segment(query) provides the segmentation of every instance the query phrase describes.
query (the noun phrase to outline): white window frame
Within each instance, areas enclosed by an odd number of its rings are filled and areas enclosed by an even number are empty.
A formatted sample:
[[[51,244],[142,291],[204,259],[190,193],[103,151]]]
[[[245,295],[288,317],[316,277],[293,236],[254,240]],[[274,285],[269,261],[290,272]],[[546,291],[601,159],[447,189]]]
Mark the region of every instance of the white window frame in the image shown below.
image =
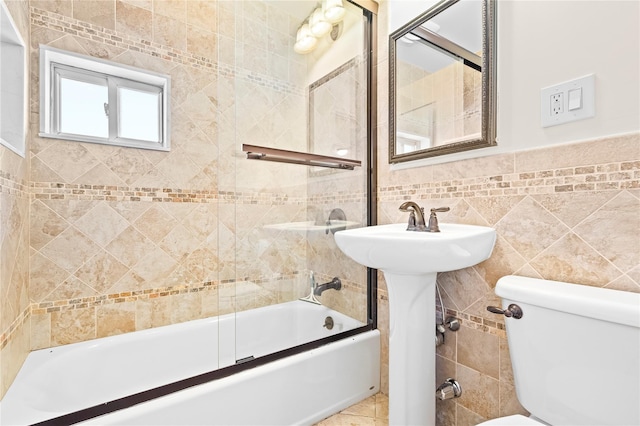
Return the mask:
[[[170,112],[169,108],[170,92],[170,76],[123,65],[108,61],[40,45],[40,136],[42,137],[146,149],[166,151],[170,151]],[[99,82],[108,87],[109,123],[109,136],[105,138],[86,135],[68,134],[60,132],[59,109],[60,104],[59,93],[59,82],[61,77],[94,84]],[[159,94],[158,116],[159,130],[158,128],[159,142],[118,137],[120,114],[118,88],[125,88],[150,93]]]

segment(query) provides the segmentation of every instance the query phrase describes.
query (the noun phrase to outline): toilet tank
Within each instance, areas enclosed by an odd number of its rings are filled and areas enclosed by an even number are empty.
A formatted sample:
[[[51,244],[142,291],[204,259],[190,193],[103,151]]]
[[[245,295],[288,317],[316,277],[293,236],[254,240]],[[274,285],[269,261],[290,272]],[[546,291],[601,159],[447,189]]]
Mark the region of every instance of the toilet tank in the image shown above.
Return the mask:
[[[503,310],[511,304],[517,304],[523,311],[522,319],[505,318],[509,346],[517,395],[521,404],[536,417],[552,425],[621,426],[640,425],[640,294],[559,282],[507,275],[499,280],[495,292],[503,301]]]

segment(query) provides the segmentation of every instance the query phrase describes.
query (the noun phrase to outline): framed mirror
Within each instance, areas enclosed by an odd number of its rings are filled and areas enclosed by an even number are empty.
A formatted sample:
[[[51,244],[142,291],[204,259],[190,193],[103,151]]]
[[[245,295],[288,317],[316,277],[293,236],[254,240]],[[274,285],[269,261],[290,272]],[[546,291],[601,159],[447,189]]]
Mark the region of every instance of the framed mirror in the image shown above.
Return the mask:
[[[389,163],[396,163],[488,147],[496,145],[496,0],[443,0],[412,21],[390,35],[389,43],[390,83],[389,108]]]

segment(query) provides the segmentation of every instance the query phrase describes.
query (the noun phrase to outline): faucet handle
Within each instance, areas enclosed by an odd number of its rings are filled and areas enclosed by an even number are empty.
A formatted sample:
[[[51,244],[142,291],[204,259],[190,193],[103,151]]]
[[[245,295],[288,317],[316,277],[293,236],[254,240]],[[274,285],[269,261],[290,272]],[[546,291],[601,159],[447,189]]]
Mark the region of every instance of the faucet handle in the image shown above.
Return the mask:
[[[441,207],[437,208],[434,208],[430,209],[430,211],[431,213],[446,212],[450,211],[450,207]]]
[[[450,208],[448,207],[441,207],[439,208],[434,208],[430,209],[430,215],[428,223],[427,230],[429,232],[440,232],[438,221],[436,214],[438,212],[446,212],[450,210]]]

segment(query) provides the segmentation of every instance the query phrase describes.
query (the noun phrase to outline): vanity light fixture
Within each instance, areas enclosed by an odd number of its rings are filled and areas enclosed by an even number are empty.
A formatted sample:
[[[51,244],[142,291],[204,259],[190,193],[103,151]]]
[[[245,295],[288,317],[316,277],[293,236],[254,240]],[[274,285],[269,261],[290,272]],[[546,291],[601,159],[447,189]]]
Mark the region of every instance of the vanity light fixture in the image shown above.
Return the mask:
[[[298,30],[296,36],[296,42],[294,46],[295,53],[304,54],[309,53],[315,49],[318,39],[330,33],[331,33],[331,38],[334,42],[338,38],[341,32],[341,27],[339,24],[344,18],[347,13],[342,0],[323,0],[321,5],[320,3],[303,23]]]
[[[319,38],[329,33],[332,28],[332,24],[328,21],[326,19],[321,7],[317,7],[309,18],[309,24],[311,32],[315,37]]]
[[[296,53],[305,54],[310,52],[316,47],[317,43],[317,39],[312,33],[309,25],[307,21],[298,29],[296,38],[296,42],[294,45],[294,50]]]
[[[342,0],[324,0],[322,6],[323,12],[326,19],[331,23],[337,23],[341,21],[344,17],[346,13]]]

